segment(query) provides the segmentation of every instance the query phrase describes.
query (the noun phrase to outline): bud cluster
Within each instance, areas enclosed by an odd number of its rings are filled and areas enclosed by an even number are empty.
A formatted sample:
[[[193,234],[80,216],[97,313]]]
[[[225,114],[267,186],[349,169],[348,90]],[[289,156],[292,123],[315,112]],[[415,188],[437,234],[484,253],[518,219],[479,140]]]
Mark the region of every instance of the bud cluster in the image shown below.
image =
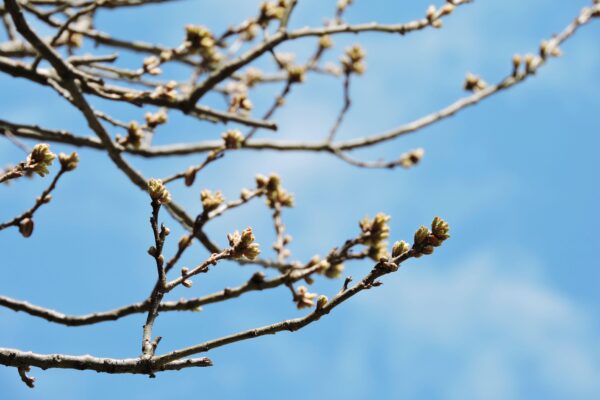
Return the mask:
[[[61,165],[61,168],[65,171],[72,171],[77,168],[79,160],[79,155],[75,152],[73,152],[69,155],[68,155],[64,153],[60,153],[59,156],[59,161]]]
[[[211,69],[216,68],[222,59],[222,55],[217,50],[216,42],[212,34],[209,29],[203,26],[189,25],[185,26],[186,32],[186,43],[189,48],[198,52],[202,56],[204,64]]]
[[[31,152],[28,156],[26,160],[26,165],[27,169],[36,173],[40,176],[43,177],[49,173],[48,167],[50,166],[56,157],[56,155],[50,151],[49,145],[44,143],[35,145]]]
[[[160,125],[164,124],[168,121],[168,117],[165,111],[161,109],[162,110],[160,110],[153,114],[149,112],[145,114],[145,119],[146,123],[149,128],[153,129]]]
[[[319,268],[317,272],[331,279],[339,278],[342,274],[345,268],[343,263],[331,263],[326,260],[321,260],[319,263]]]
[[[243,78],[244,82],[248,88],[252,87],[263,79],[263,75],[261,71],[260,70],[256,68],[251,67],[246,70],[246,71]]]
[[[234,93],[231,98],[229,107],[228,111],[231,113],[240,112],[243,114],[246,114],[252,110],[253,106],[252,102],[248,97],[246,93],[242,92]]]
[[[359,75],[362,75],[366,69],[364,61],[365,56],[365,52],[360,45],[356,44],[346,50],[344,56],[342,56],[341,61],[345,73],[348,74],[355,73]]]
[[[239,29],[240,38],[244,41],[248,42],[254,40],[258,34],[260,30],[260,28],[259,24],[255,21],[249,21],[244,25],[240,31]]]
[[[160,179],[150,179],[148,182],[148,191],[152,200],[160,204],[168,204],[171,200],[170,194]]]
[[[388,223],[391,217],[382,213],[378,213],[372,220],[367,217],[364,218],[358,223],[363,233],[361,243],[369,246],[369,257],[374,260],[377,261],[388,256],[386,248],[387,244],[385,240],[389,237],[390,231]]]
[[[206,189],[201,192],[200,196],[203,207],[204,213],[208,213],[218,208],[224,201],[222,194],[220,191],[215,192],[214,194],[209,190]]]
[[[240,258],[244,257],[250,260],[254,260],[260,253],[259,244],[254,242],[255,238],[251,228],[247,228],[240,234],[237,230],[232,234],[228,234],[227,237],[232,250],[232,257],[236,258]]]
[[[441,9],[437,10],[435,6],[431,5],[427,8],[426,13],[426,18],[431,26],[435,28],[441,28],[443,24],[441,18],[445,16],[449,15],[455,10],[455,5],[449,0],[448,3],[444,5]]]
[[[120,145],[125,146],[130,146],[134,148],[138,148],[141,146],[144,135],[144,131],[137,121],[131,121],[127,128],[127,137],[122,137],[119,135],[116,136],[116,140]]]
[[[464,84],[464,89],[468,91],[474,92],[485,89],[486,85],[486,84],[480,77],[470,73],[466,76]]]
[[[160,68],[161,61],[158,57],[154,56],[149,56],[149,57],[144,58],[142,68],[144,72],[149,74],[152,75],[158,75],[162,73],[162,72]]]
[[[261,175],[257,175],[255,179],[257,185],[257,189],[266,191],[266,203],[271,208],[275,208],[276,203],[284,207],[293,207],[294,200],[293,195],[289,193],[281,187],[280,177],[276,174],[272,174],[268,177]]]
[[[541,58],[545,59],[549,56],[558,57],[562,55],[562,53],[559,47],[557,46],[551,46],[550,42],[546,41],[542,41],[540,45],[539,53]]]
[[[399,241],[397,241],[393,244],[392,251],[392,257],[395,258],[401,256],[406,253],[410,250],[410,245],[406,242],[403,240]]]
[[[155,99],[163,99],[171,101],[177,100],[177,92],[176,88],[177,86],[177,82],[172,80],[166,83],[165,85],[157,86],[150,96]]]
[[[435,247],[439,247],[443,242],[449,238],[449,226],[447,222],[438,217],[435,217],[431,225],[431,232],[427,227],[422,226],[415,232],[413,248],[414,256],[418,258],[424,254],[428,255],[433,253]]]
[[[295,301],[298,309],[309,308],[313,307],[315,305],[314,298],[318,295],[314,293],[309,293],[307,288],[305,286],[301,286],[296,290],[295,297]]]
[[[242,133],[237,129],[230,129],[222,134],[222,138],[224,142],[225,149],[237,149],[241,148],[244,141],[244,137]]]
[[[272,2],[265,2],[261,3],[260,8],[259,15],[256,22],[265,29],[271,21],[275,20],[279,20],[283,17],[285,10],[286,4],[286,0],[280,0]]]
[[[353,0],[338,0],[337,7],[338,12],[342,12],[350,5],[351,5]]]

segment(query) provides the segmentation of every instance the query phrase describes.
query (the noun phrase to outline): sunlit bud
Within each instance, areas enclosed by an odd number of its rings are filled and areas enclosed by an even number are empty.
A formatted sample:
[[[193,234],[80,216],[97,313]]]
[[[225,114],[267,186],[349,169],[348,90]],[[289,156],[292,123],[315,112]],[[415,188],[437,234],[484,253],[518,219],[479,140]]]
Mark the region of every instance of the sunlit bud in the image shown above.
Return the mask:
[[[522,61],[522,57],[518,54],[515,54],[512,59],[513,68],[513,72],[512,75],[515,76],[517,75]]]
[[[319,310],[323,308],[328,302],[328,300],[327,296],[323,295],[322,295],[318,297],[317,302],[317,310]]]
[[[427,8],[426,13],[426,18],[431,21],[434,19],[436,12],[436,7],[433,5],[431,5]]]
[[[333,42],[331,38],[331,36],[327,35],[323,35],[325,36],[321,36],[319,40],[319,46],[325,49],[331,48],[333,46]]]
[[[152,199],[160,204],[166,204],[170,202],[171,198],[170,194],[163,184],[162,180],[158,179],[150,179],[148,182],[148,191]]]
[[[256,175],[255,179],[257,186],[258,189],[261,189],[265,187],[269,181],[268,178],[263,175],[259,175],[261,174],[257,175]]]
[[[35,172],[42,177],[48,174],[49,171],[48,168],[52,163],[55,158],[55,154],[51,152],[48,144],[36,144],[27,158],[27,163],[32,169]]]
[[[69,156],[64,153],[60,153],[59,156],[59,161],[61,165],[61,168],[66,171],[71,171],[75,169],[77,167],[79,160],[78,154],[76,152],[72,152]]]
[[[396,258],[397,257],[402,255],[408,251],[409,251],[410,247],[407,242],[406,242],[402,240],[400,241],[396,241],[393,246],[392,251],[392,257]]]
[[[429,234],[430,233],[428,228],[424,226],[422,226],[415,232],[414,239],[414,243],[417,247],[418,246],[422,244],[425,243],[426,240]]]
[[[203,207],[204,211],[208,213],[218,208],[224,201],[222,194],[219,190],[213,194],[210,190],[203,190],[201,193],[201,200]]]
[[[526,74],[527,73],[529,74],[534,72],[535,70],[534,63],[535,65],[535,56],[532,54],[527,54],[525,57]]]
[[[438,239],[442,241],[447,239],[450,237],[448,233],[449,233],[449,224],[442,219],[438,217],[435,217],[432,222],[432,232],[434,236]]]
[[[241,148],[244,140],[243,134],[237,129],[231,129],[222,134],[222,138],[223,138],[226,149],[237,149]]]

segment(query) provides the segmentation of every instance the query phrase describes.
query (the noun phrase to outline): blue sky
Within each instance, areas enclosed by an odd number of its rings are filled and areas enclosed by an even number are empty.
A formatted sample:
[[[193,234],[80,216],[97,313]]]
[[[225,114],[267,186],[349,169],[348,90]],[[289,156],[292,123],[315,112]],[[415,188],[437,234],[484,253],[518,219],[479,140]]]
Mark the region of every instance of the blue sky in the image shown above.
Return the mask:
[[[202,188],[219,189],[230,199],[252,184],[255,173],[279,172],[286,188],[295,193],[297,206],[283,215],[293,237],[292,254],[301,259],[324,253],[357,233],[357,220],[380,211],[390,214],[393,239],[410,239],[415,228],[439,214],[451,223],[452,238],[432,256],[410,261],[376,290],[359,295],[322,320],[294,334],[284,333],[211,351],[214,368],[160,374],[154,381],[142,376],[111,376],[90,372],[33,370],[38,382],[35,391],[24,386],[14,369],[0,368],[2,399],[103,399],[110,396],[145,399],[173,396],[179,398],[293,398],[532,399],[594,399],[600,390],[600,306],[596,204],[600,201],[597,110],[600,106],[600,55],[597,44],[600,23],[594,21],[563,47],[564,56],[553,60],[533,79],[437,125],[356,155],[367,158],[392,157],[416,147],[423,147],[427,155],[415,170],[360,170],[323,154],[232,153],[203,172],[191,190],[174,184],[173,196],[195,213],[200,210],[199,193]],[[80,168],[62,179],[52,202],[36,215],[36,232],[25,240],[14,230],[0,232],[3,261],[2,294],[74,314],[103,310],[144,299],[153,285],[155,270],[145,251],[151,242],[148,196],[132,186],[103,153],[82,150]],[[367,50],[367,73],[352,84],[353,107],[340,132],[342,139],[373,134],[425,115],[464,95],[460,87],[467,71],[494,83],[509,72],[511,55],[536,50],[541,40],[562,29],[588,1],[559,2],[506,0],[465,5],[444,22],[444,30],[428,30],[403,37],[368,34],[358,39]],[[123,357],[138,356],[143,315],[89,327],[67,328],[0,308],[0,346],[41,352]],[[303,314],[294,308],[287,290],[279,289],[208,307],[198,314],[162,314],[154,330],[164,337],[159,349],[164,351]],[[170,5],[100,14],[97,27],[116,34],[177,46],[185,23],[206,24],[217,31],[254,13],[259,2],[234,0],[209,2],[189,0]],[[259,136],[286,139],[323,138],[341,106],[341,83],[326,77],[312,76],[290,96],[286,108],[276,115],[279,133],[259,132]],[[0,74],[0,118],[90,133],[75,110],[49,90]],[[420,17],[429,3],[418,0],[401,2],[356,0],[347,15],[350,22],[401,22]],[[226,233],[252,225],[265,251],[274,240],[268,210],[260,201],[211,223],[207,230],[222,244]],[[171,297],[196,296],[245,282],[255,269],[228,264],[197,280],[192,290],[179,289]],[[218,137],[224,127],[173,116],[170,128],[157,131],[158,144]],[[47,183],[38,178],[2,188],[0,219],[5,220],[27,207]],[[291,27],[320,24],[334,7],[334,1],[300,0]],[[148,176],[166,176],[200,160],[202,155],[180,159],[130,160]],[[144,110],[94,103],[123,120],[142,119]],[[6,140],[0,141],[1,163],[18,162],[24,155]],[[314,291],[331,295],[339,289],[340,280],[315,283]],[[334,62],[342,48],[357,41],[357,37],[335,37],[336,51],[329,56]],[[183,260],[188,266],[207,256],[197,245]],[[257,114],[268,104],[260,101],[279,90],[275,85],[256,96]],[[358,277],[370,269],[370,263],[348,264],[348,273]],[[308,39],[286,48],[306,54],[314,44]],[[139,59],[122,52],[125,64],[139,66]],[[165,215],[176,239],[182,231]],[[216,97],[207,104],[222,107]],[[258,65],[271,65],[267,57]],[[69,149],[52,144],[55,151]]]

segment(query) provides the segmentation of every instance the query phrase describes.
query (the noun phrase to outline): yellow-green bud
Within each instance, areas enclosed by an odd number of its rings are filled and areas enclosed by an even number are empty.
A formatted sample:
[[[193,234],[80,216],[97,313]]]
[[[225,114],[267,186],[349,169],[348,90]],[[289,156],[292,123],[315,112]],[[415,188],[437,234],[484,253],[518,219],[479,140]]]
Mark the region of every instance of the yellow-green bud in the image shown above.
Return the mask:
[[[403,240],[399,241],[397,241],[393,244],[392,253],[392,257],[396,258],[396,257],[400,256],[409,251],[410,247],[408,243]]]
[[[160,179],[150,179],[148,182],[148,191],[152,199],[160,204],[168,204],[171,200],[170,194]]]
[[[256,175],[255,179],[257,186],[258,189],[260,189],[264,188],[267,184],[269,180],[268,178],[263,175],[257,174],[259,175]]]
[[[438,217],[435,217],[432,222],[432,232],[435,237],[441,241],[443,241],[449,238],[449,224],[442,219]]]
[[[35,145],[27,159],[27,164],[32,167],[32,170],[42,177],[48,174],[48,168],[52,163],[56,157],[54,153],[51,152],[48,144],[43,143]]]
[[[75,169],[77,167],[79,160],[78,154],[76,152],[72,152],[69,156],[64,153],[60,153],[59,155],[59,159],[61,166],[62,169],[66,171],[71,171]]]
[[[319,40],[319,46],[325,49],[331,48],[333,46],[333,42],[330,35],[323,35],[325,36],[321,36]]]
[[[244,257],[251,260],[255,259],[260,253],[260,248],[258,243],[254,243],[255,238],[252,232],[252,228],[246,228],[241,234],[237,231],[232,234],[227,235],[232,251],[232,256],[235,258],[239,258]]]
[[[231,129],[222,134],[222,138],[223,138],[226,149],[237,149],[241,148],[244,140],[244,136],[242,134],[238,129]]]
[[[323,295],[322,295],[318,297],[317,302],[317,309],[319,310],[323,308],[328,302],[328,300],[327,296]]]
[[[214,194],[209,190],[203,190],[201,193],[201,201],[205,212],[210,212],[216,209],[223,203],[224,199],[220,191],[215,192]]]
[[[424,244],[428,237],[430,232],[428,228],[424,226],[422,226],[415,232],[414,239],[414,244],[417,246]]]

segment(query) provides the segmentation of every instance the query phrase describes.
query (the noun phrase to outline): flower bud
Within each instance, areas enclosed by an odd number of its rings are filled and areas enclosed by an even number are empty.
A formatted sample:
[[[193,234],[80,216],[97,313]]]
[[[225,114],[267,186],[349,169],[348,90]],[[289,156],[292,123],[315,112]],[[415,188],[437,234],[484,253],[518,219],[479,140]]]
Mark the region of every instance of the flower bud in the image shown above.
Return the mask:
[[[168,121],[168,116],[164,110],[159,110],[157,113],[153,114],[149,112],[145,114],[145,121],[149,128],[155,128],[159,125],[164,124]]]
[[[319,40],[319,46],[325,49],[331,48],[333,46],[333,42],[330,35],[323,35],[325,36],[321,36]]]
[[[427,8],[426,13],[426,18],[430,21],[432,21],[434,19],[436,12],[436,7],[433,5],[431,5]]]
[[[392,257],[395,258],[400,256],[409,251],[410,247],[407,242],[406,242],[402,240],[401,241],[397,241],[393,244],[392,253]]]
[[[224,199],[221,192],[218,191],[213,194],[210,190],[203,190],[201,193],[201,200],[203,207],[204,211],[208,213],[216,209],[223,203]]]
[[[414,238],[414,242],[415,246],[419,246],[423,244],[426,241],[429,234],[430,233],[427,227],[423,226],[421,226],[415,233]]]
[[[48,174],[48,168],[52,163],[55,158],[55,154],[51,152],[48,144],[36,144],[27,158],[27,163],[32,169],[35,172],[42,177]]]
[[[184,177],[184,182],[187,187],[188,187],[192,186],[195,180],[196,175],[197,171],[194,167],[189,167],[187,171],[185,172]]]
[[[160,204],[166,204],[170,202],[171,198],[170,194],[163,184],[162,180],[158,179],[150,179],[148,182],[148,191],[152,200]]]
[[[513,69],[512,75],[515,76],[518,74],[520,66],[522,61],[522,57],[518,54],[515,54],[512,59]]]
[[[449,3],[447,3],[442,7],[440,11],[440,15],[443,16],[449,15],[454,11],[455,7],[453,4]]]
[[[250,260],[254,260],[260,253],[260,249],[259,244],[255,243],[251,243],[245,250],[244,249],[243,256]]]
[[[19,231],[22,235],[23,237],[28,238],[32,235],[34,227],[34,223],[32,219],[28,218],[24,218],[19,224]]]
[[[231,129],[222,134],[222,139],[224,140],[224,144],[226,149],[237,149],[241,148],[244,141],[244,137],[241,132],[237,129]]]
[[[64,153],[60,153],[59,156],[59,161],[61,165],[61,168],[66,171],[71,171],[75,169],[77,167],[79,160],[78,154],[76,152],[72,152],[69,156]]]
[[[307,288],[304,286],[299,286],[295,295],[295,300],[297,304],[297,308],[299,309],[312,307],[315,305],[313,300],[317,295],[313,293],[309,293]]]
[[[443,241],[449,238],[449,224],[442,219],[438,217],[435,217],[432,222],[432,232],[435,237],[440,240]]]
[[[181,237],[178,243],[178,246],[179,250],[182,250],[187,247],[191,244],[191,237],[186,235],[185,235]]]
[[[304,81],[305,77],[305,68],[302,66],[295,66],[291,65],[287,67],[288,78],[289,82],[294,83],[300,83]]]
[[[327,296],[323,295],[322,295],[318,297],[317,302],[317,310],[319,310],[323,308],[328,302],[328,300]]]
[[[268,179],[268,178],[263,175],[259,175],[256,175],[255,179],[257,186],[258,189],[262,189],[263,188],[267,185]]]
[[[536,59],[534,55],[532,54],[527,54],[525,57],[525,59],[526,73],[530,74],[534,72],[535,72],[535,63]]]
[[[320,256],[316,255],[309,260],[306,266],[308,268],[309,268],[316,265],[321,262],[321,260]]]

